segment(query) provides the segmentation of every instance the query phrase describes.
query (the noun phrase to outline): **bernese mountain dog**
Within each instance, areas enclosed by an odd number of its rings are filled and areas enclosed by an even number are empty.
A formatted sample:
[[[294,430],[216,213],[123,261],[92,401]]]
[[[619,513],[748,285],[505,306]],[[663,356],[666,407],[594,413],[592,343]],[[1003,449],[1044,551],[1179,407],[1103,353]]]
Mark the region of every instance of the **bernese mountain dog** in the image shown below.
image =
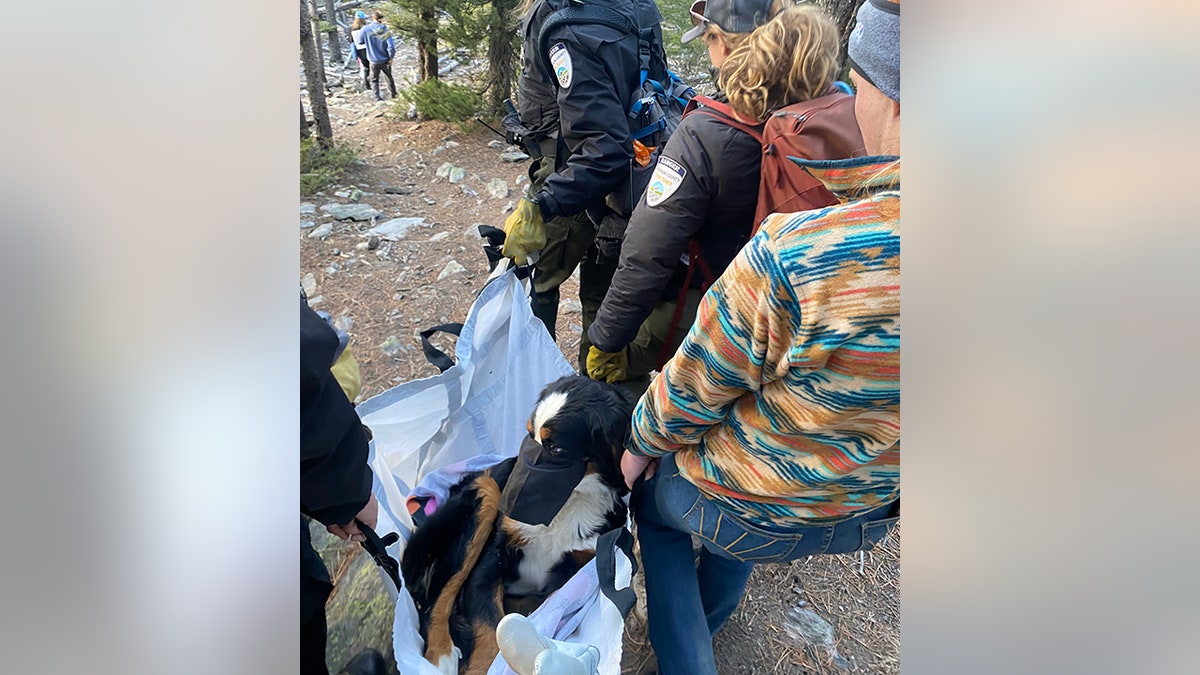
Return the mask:
[[[417,610],[426,659],[447,673],[485,674],[498,652],[494,629],[506,612],[529,613],[594,557],[597,536],[625,524],[627,509],[621,498],[627,492],[619,466],[635,400],[625,389],[579,376],[568,376],[549,384],[540,395],[528,422],[528,433],[517,456],[484,471],[465,475],[438,508],[417,526],[402,555],[401,570]]]

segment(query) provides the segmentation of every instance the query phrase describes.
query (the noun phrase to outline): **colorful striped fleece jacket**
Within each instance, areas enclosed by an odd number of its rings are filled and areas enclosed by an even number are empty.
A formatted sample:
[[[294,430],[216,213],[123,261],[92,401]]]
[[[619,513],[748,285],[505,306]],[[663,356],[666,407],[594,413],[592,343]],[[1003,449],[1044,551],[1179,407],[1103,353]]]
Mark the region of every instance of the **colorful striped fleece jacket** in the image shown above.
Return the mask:
[[[842,199],[853,189],[861,198],[840,205],[796,214],[772,214],[704,297],[696,320],[680,349],[655,380],[635,408],[629,452],[654,458],[674,451],[681,474],[727,512],[757,526],[778,531],[841,520],[892,501],[899,496],[900,326],[899,157],[875,156],[845,160],[797,161]]]

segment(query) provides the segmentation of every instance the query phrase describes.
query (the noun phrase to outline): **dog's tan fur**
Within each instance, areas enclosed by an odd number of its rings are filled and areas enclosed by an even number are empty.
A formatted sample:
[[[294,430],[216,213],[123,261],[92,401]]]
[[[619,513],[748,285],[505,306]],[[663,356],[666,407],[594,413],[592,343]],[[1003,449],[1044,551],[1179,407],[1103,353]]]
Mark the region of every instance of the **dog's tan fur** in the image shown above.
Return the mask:
[[[492,531],[498,514],[501,493],[497,483],[489,474],[478,476],[474,484],[478,491],[480,502],[477,512],[478,518],[475,530],[467,547],[463,566],[449,579],[438,598],[432,611],[425,657],[431,663],[439,663],[440,659],[451,654],[453,643],[449,630],[449,618],[458,594],[467,577],[475,565]],[[492,640],[493,647],[495,643],[493,633]]]

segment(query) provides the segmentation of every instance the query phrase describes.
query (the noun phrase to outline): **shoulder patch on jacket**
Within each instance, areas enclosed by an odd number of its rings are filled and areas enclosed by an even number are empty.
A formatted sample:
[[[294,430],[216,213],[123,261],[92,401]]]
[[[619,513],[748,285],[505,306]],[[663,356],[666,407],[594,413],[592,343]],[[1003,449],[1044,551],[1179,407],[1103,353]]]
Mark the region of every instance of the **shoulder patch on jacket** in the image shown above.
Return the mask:
[[[654,172],[646,189],[646,199],[647,205],[652,207],[661,204],[674,194],[681,184],[687,172],[680,164],[668,157],[663,156],[659,158]]]
[[[549,49],[549,58],[560,87],[565,88],[569,88],[573,74],[571,57],[564,43],[559,42]]]

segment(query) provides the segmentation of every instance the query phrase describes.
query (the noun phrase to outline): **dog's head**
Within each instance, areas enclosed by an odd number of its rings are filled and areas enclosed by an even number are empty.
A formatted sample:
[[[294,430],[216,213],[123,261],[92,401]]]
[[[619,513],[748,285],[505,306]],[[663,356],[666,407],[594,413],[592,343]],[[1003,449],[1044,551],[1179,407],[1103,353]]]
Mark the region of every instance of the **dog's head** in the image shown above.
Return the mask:
[[[551,383],[541,394],[529,419],[527,436],[523,442],[516,465],[505,489],[502,510],[518,521],[547,524],[585,475],[595,474],[619,495],[627,491],[618,465],[630,427],[634,401],[631,395],[619,387],[580,376],[568,376]]]

